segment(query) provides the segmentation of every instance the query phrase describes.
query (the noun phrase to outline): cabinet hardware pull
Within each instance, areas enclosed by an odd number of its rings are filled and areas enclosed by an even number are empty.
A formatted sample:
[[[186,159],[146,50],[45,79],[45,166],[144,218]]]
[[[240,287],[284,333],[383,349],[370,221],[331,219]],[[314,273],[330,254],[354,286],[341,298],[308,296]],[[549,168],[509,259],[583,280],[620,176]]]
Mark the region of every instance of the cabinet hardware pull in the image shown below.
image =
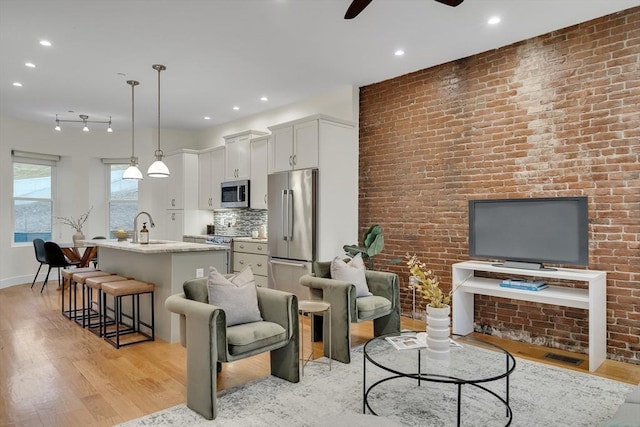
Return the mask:
[[[294,154],[293,157],[293,165],[296,165],[297,161],[297,155]]]

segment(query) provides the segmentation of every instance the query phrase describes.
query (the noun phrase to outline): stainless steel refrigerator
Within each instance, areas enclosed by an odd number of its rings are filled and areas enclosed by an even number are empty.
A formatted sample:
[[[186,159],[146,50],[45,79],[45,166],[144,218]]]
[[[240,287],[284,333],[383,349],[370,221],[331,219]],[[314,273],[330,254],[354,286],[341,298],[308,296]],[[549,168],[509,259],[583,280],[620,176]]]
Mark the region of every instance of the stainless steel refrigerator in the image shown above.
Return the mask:
[[[315,260],[316,250],[316,217],[317,195],[317,169],[306,169],[302,170],[275,173],[268,176],[268,236],[269,258],[269,287],[293,293],[297,295],[299,299],[309,299],[309,290],[299,284],[299,278],[303,275],[311,272],[311,263]]]

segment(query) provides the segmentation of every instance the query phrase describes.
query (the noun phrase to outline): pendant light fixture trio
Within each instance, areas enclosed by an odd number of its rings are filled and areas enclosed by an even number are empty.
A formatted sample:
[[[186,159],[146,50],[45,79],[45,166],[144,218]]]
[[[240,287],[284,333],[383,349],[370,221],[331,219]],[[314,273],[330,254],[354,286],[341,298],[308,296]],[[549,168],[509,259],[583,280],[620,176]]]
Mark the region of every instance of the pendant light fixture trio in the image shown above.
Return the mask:
[[[158,133],[157,137],[158,143],[158,147],[154,154],[156,159],[149,167],[147,172],[148,176],[153,177],[167,177],[171,174],[168,168],[162,160],[164,155],[160,147],[160,75],[161,71],[166,70],[166,66],[159,64],[155,64],[151,67],[158,72]]]
[[[138,167],[138,159],[135,155],[135,149],[134,136],[135,132],[134,117],[135,119],[134,110],[134,90],[135,86],[139,85],[139,82],[134,80],[128,80],[125,82],[131,86],[132,111],[131,116],[131,136],[132,148],[130,160],[130,164],[123,174],[123,179],[130,180],[142,180],[143,176],[141,172]]]

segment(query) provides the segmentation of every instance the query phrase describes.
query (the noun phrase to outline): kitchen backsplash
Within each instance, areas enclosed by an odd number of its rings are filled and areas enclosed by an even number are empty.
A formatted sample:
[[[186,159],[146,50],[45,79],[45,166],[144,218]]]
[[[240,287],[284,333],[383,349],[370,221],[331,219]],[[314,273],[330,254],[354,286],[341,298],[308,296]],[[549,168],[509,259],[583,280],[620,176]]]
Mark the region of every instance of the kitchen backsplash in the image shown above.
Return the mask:
[[[267,210],[261,209],[223,209],[214,211],[214,215],[215,234],[224,234],[250,236],[253,230],[258,230],[260,226],[267,225]]]

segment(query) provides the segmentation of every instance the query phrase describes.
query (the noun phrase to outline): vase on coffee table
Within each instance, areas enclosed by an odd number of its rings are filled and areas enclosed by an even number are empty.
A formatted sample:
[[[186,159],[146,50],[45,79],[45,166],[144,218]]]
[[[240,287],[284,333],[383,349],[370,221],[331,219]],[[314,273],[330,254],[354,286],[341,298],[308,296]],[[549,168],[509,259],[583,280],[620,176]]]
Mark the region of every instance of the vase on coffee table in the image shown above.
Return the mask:
[[[442,307],[433,307],[427,304],[427,326],[426,330],[427,334],[427,354],[429,357],[442,359],[448,357],[450,349],[450,344],[449,340],[450,334],[450,306],[446,305]]]

